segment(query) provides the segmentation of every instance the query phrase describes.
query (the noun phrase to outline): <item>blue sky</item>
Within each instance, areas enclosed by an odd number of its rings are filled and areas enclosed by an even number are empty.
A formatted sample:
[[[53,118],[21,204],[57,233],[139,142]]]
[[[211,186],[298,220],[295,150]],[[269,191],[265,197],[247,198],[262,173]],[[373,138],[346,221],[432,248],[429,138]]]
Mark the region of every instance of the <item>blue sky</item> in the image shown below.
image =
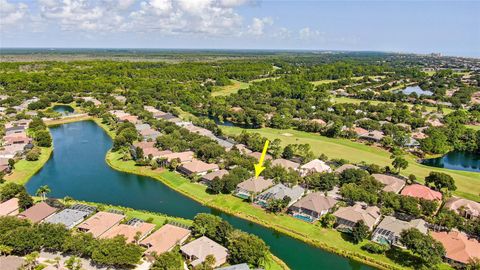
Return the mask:
[[[440,52],[447,55],[480,56],[480,1],[284,1],[238,0],[0,0],[0,47],[31,47],[148,48],[202,48],[269,49],[358,50],[409,52],[421,53]]]

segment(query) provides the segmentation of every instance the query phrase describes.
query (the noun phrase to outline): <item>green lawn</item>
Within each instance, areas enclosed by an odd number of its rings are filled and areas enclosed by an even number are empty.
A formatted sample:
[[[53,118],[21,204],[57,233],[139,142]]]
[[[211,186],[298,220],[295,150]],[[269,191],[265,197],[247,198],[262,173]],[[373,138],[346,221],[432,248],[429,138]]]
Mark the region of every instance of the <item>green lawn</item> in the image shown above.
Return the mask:
[[[475,130],[480,130],[480,125],[466,125],[467,127]]]
[[[238,92],[238,90],[243,89],[245,89],[249,87],[250,83],[247,83],[235,80],[230,80],[234,83],[231,85],[230,85],[219,87],[214,87],[214,92],[213,90],[212,95],[213,97],[218,96],[225,96]]]
[[[29,179],[39,171],[48,160],[53,150],[53,147],[46,148],[41,146],[41,154],[38,161],[28,161],[24,159],[20,160],[15,164],[14,169],[12,173],[5,176],[4,179],[9,182],[13,182],[19,184],[23,184],[27,183]]]
[[[391,165],[390,153],[382,149],[345,139],[334,138],[330,138],[311,133],[293,130],[282,130],[267,128],[248,130],[250,132],[257,132],[266,137],[272,140],[277,138],[281,140],[283,145],[294,144],[307,143],[311,145],[312,150],[316,155],[325,154],[330,158],[342,158],[357,163],[364,161],[368,163],[374,163],[382,166]],[[421,181],[432,171],[444,172],[454,177],[458,190],[454,192],[457,195],[474,200],[480,201],[480,173],[444,169],[426,166],[418,163],[412,154],[406,157],[410,166],[401,173],[406,176],[413,173]],[[235,127],[221,127],[225,134],[234,135],[239,134],[243,129]]]
[[[385,268],[390,267],[402,269],[402,267],[385,256],[371,254],[361,249],[361,245],[355,245],[350,242],[344,240],[341,234],[335,230],[331,229],[325,229],[313,224],[307,223],[285,214],[272,214],[245,202],[241,199],[230,195],[216,195],[208,194],[204,185],[193,183],[176,172],[166,171],[153,171],[148,167],[143,167],[135,166],[133,161],[122,162],[120,153],[108,152],[106,159],[107,163],[114,168],[121,171],[142,175],[149,176],[161,181],[168,186],[177,191],[205,205],[257,223],[282,232],[303,241],[317,246],[332,252],[364,262]]]
[[[395,104],[391,102],[380,101],[376,100],[365,100],[353,98],[345,97],[335,97],[330,100],[335,103],[348,103],[359,104],[362,102],[369,102],[374,105],[383,104]],[[437,107],[431,106],[425,106],[427,111],[431,112],[435,112],[437,111]],[[449,108],[443,108],[443,110],[444,114],[448,114],[454,111],[453,109]],[[410,104],[406,104],[410,107],[412,107],[415,105]]]

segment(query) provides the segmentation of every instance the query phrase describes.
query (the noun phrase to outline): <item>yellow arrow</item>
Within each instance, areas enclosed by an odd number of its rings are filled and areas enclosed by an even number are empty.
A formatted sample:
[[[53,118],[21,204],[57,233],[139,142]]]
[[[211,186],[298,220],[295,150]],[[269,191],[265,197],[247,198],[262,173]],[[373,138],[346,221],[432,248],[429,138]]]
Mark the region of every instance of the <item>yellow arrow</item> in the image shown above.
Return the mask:
[[[258,177],[260,174],[265,168],[263,165],[264,160],[269,144],[269,140],[266,140],[265,143],[261,156],[259,160],[258,164],[254,164],[255,172],[255,178],[259,178]]]

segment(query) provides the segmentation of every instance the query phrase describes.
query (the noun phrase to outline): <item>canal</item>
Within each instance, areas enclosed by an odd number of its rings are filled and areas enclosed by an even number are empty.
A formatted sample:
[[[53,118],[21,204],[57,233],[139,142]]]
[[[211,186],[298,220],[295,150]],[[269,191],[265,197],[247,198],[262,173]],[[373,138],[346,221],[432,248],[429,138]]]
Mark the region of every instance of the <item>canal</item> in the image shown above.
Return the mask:
[[[32,194],[42,185],[48,185],[52,191],[50,196],[61,198],[68,196],[81,200],[117,205],[163,213],[169,215],[191,219],[198,213],[205,212],[220,216],[237,228],[260,236],[270,247],[272,252],[293,269],[359,269],[373,269],[367,266],[325,251],[251,222],[231,216],[204,206],[189,198],[169,188],[159,181],[146,177],[120,172],[112,169],[105,163],[105,155],[112,145],[112,141],[102,128],[92,121],[82,121],[50,128],[53,137],[54,149],[52,156],[45,165],[26,185],[28,192]]]

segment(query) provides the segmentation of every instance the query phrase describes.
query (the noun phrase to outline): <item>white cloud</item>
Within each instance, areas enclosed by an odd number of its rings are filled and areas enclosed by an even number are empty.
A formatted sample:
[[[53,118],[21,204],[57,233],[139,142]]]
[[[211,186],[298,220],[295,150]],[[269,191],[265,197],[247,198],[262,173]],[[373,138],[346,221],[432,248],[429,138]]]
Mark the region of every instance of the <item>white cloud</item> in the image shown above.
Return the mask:
[[[317,30],[313,30],[308,27],[306,27],[299,30],[299,38],[303,40],[310,40],[319,38],[322,34],[321,32]]]
[[[273,19],[269,17],[264,17],[266,18],[253,18],[252,23],[248,28],[248,33],[249,33],[256,36],[260,36],[264,34],[265,27],[273,24]]]
[[[9,26],[11,26],[17,24],[21,21],[27,17],[28,10],[28,6],[26,4],[22,3],[11,3],[7,0],[0,0],[0,27]]]

